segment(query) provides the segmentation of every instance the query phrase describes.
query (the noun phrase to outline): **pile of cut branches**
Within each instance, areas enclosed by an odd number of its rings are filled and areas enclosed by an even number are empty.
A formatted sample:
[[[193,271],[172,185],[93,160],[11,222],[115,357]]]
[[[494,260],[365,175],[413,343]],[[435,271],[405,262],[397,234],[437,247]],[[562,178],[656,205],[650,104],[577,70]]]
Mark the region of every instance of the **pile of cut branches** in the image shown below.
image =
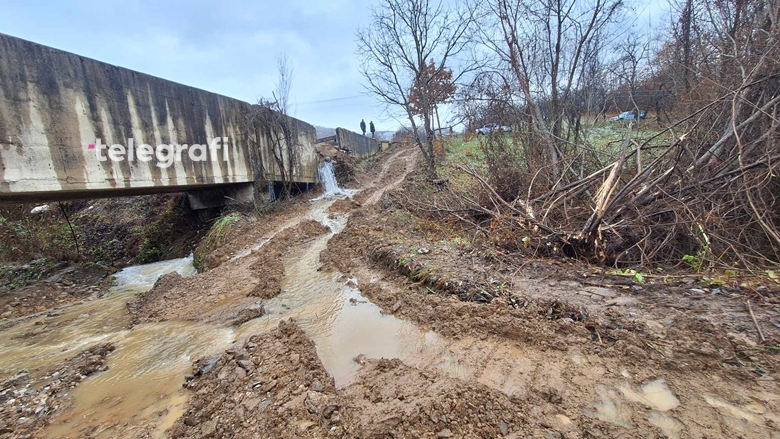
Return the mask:
[[[409,200],[415,209],[450,215],[486,233],[495,242],[513,249],[531,247],[536,250],[557,252],[610,265],[677,264],[684,260],[698,269],[711,268],[729,269],[765,267],[780,262],[780,210],[775,202],[780,191],[777,106],[780,102],[780,75],[770,74],[758,79],[752,78],[737,89],[724,95],[653,137],[639,140],[633,138],[631,124],[627,128],[618,153],[612,162],[581,177],[570,171],[554,185],[544,188],[532,181],[542,169],[518,169],[522,165],[502,157],[484,167],[465,164],[449,164],[450,171],[467,179],[471,184],[448,185],[445,190],[423,201]],[[580,169],[581,153],[569,155],[567,169]],[[489,136],[483,143],[483,151],[492,147],[494,142],[507,142],[506,137]],[[712,126],[726,127],[717,136],[713,136]],[[657,137],[663,135],[672,141],[659,145]],[[524,148],[516,135],[514,148]]]

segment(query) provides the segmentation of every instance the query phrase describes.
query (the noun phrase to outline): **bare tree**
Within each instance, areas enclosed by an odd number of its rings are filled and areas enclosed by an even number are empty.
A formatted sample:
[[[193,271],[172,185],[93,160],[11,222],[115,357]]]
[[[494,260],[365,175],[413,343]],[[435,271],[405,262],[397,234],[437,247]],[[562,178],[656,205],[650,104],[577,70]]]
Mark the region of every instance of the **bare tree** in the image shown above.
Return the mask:
[[[382,0],[379,6],[372,9],[372,19],[370,25],[357,31],[358,53],[362,63],[361,72],[365,80],[364,87],[380,99],[390,111],[400,111],[408,120],[415,141],[426,159],[430,172],[435,173],[433,116],[436,103],[444,101],[445,96],[437,96],[442,87],[436,87],[435,80],[452,70],[452,83],[457,83],[466,74],[476,68],[476,62],[464,62],[460,57],[467,49],[471,36],[470,32],[475,19],[472,9],[460,6],[447,8],[443,2],[433,3],[428,0]],[[418,114],[421,119],[424,137],[418,127]],[[418,99],[412,104],[411,95],[414,89]]]
[[[277,58],[277,71],[279,76],[276,83],[273,95],[274,99],[277,103],[280,111],[285,114],[289,114],[290,109],[289,104],[294,72],[292,64],[285,52]]]
[[[599,53],[597,44],[599,35],[615,17],[622,4],[622,0],[595,0],[587,1],[565,0],[544,0],[536,2],[525,0],[492,0],[487,6],[497,26],[483,26],[483,42],[495,52],[499,59],[508,65],[515,76],[538,131],[548,151],[553,179],[557,183],[561,176],[560,152],[561,136],[567,102],[581,81],[582,66]],[[544,112],[542,103],[547,104]],[[499,29],[497,34],[491,29]]]
[[[640,110],[637,100],[637,92],[641,81],[645,79],[645,68],[648,60],[650,49],[650,41],[636,35],[629,35],[626,39],[622,41],[615,46],[615,50],[619,55],[613,64],[610,69],[613,75],[619,79],[620,85],[625,87],[627,91],[627,101],[636,115]]]
[[[259,128],[268,145],[283,185],[282,198],[290,197],[297,157],[296,151],[299,145],[299,139],[297,125],[288,113],[293,77],[293,67],[286,54],[281,54],[277,61],[278,78],[271,99],[261,98],[256,105],[252,107],[249,116],[249,123]]]

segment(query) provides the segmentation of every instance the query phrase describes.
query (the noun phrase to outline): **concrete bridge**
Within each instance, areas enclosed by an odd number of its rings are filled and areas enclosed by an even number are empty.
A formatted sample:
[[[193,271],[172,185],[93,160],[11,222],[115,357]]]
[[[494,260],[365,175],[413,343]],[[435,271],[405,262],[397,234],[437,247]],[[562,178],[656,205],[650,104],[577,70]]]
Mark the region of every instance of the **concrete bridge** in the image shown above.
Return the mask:
[[[83,57],[0,33],[0,202],[30,202],[188,191],[193,209],[213,207],[238,198],[244,201],[265,191],[268,181],[282,181],[278,160],[287,163],[286,150],[275,156],[271,136],[278,134],[272,128],[249,117],[255,107],[248,103]],[[316,132],[313,126],[290,117],[289,124],[297,134],[292,171],[288,181],[303,183],[316,183],[319,157],[315,149]]]

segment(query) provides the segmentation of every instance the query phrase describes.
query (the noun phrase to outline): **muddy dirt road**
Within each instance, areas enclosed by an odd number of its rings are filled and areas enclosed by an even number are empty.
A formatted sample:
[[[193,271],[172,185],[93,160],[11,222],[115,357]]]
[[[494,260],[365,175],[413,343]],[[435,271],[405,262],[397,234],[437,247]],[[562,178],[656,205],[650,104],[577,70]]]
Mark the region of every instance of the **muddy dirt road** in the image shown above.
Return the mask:
[[[415,149],[408,147],[386,152],[371,170],[356,173],[356,190],[340,196],[311,196],[264,217],[244,219],[214,253],[205,272],[196,274],[189,258],[130,268],[119,273],[111,295],[6,321],[0,334],[0,437],[291,437],[510,437],[568,438],[615,437],[780,438],[780,400],[774,355],[756,344],[750,319],[733,298],[714,295],[705,302],[663,287],[638,289],[605,286],[591,268],[530,261],[519,269],[464,245],[460,240],[434,233],[399,208],[398,199],[407,196],[409,185],[424,184]],[[777,316],[770,305],[756,306],[761,319]]]

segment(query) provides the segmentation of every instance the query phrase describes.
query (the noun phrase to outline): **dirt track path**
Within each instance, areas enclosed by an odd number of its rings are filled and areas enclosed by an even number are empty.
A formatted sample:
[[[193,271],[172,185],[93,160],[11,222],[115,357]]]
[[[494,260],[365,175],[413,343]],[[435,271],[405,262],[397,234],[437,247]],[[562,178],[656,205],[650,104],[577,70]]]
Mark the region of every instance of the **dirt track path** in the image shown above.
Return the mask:
[[[419,155],[419,151],[414,147],[409,145],[397,146],[398,150],[391,153],[385,157],[381,158],[381,164],[378,170],[372,173],[370,178],[365,179],[365,183],[361,184],[360,191],[353,198],[360,203],[364,205],[373,205],[380,199],[383,194],[390,190],[397,188],[404,180],[409,173],[413,170],[417,163]]]
[[[580,323],[540,319],[538,315],[513,309],[498,299],[489,304],[465,303],[451,296],[433,294],[419,283],[394,274],[395,262],[388,260],[379,267],[367,263],[366,255],[394,242],[392,232],[402,226],[408,246],[420,232],[391,218],[392,207],[386,208],[375,205],[382,195],[404,183],[401,176],[367,198],[364,207],[355,211],[345,231],[330,243],[326,252],[340,259],[330,258],[342,272],[358,278],[363,294],[385,311],[446,336],[435,349],[422,350],[415,366],[431,374],[434,383],[455,390],[462,383],[481,386],[483,392],[496,391],[511,398],[514,410],[525,414],[523,425],[513,425],[508,432],[519,431],[518,437],[667,437],[780,438],[780,389],[771,372],[759,368],[754,371],[745,366],[733,368],[719,359],[734,351],[715,323],[693,315],[655,316],[653,321],[627,321],[627,325],[647,324],[655,336],[652,342],[630,332],[622,332],[619,340],[610,346]],[[533,297],[545,298],[547,289],[551,299],[576,296],[581,287],[572,282],[527,280],[522,287],[533,291]],[[591,287],[585,294],[621,298],[620,292]],[[455,257],[457,250],[444,246],[438,260]],[[450,274],[454,281],[465,278],[468,267],[450,268],[464,270]],[[637,300],[614,300],[612,305],[621,310]],[[406,379],[399,371],[387,386],[393,386]],[[604,320],[619,316],[603,306]],[[372,381],[370,376],[362,375],[356,386]],[[649,314],[639,309],[634,314],[638,320]],[[357,255],[350,261],[344,261],[343,254]],[[420,271],[437,267],[418,265]],[[411,405],[419,403],[412,398],[404,399]],[[413,166],[414,156],[404,156]]]
[[[264,230],[238,236],[219,250],[230,255],[262,243],[262,247],[193,277],[162,280],[137,312],[154,322],[187,320],[227,328],[235,319],[264,302],[270,314],[230,328],[237,341],[222,355],[197,361],[179,399],[188,400],[182,414],[167,434],[172,437],[431,437],[537,437],[552,438],[715,437],[776,438],[780,424],[780,389],[770,374],[758,378],[710,359],[728,346],[714,333],[709,344],[696,337],[706,330],[706,323],[692,319],[657,323],[666,326],[669,343],[649,343],[640,337],[626,337],[609,346],[595,341],[585,324],[540,318],[536,311],[513,310],[502,299],[486,304],[460,301],[452,295],[436,294],[395,273],[394,268],[370,262],[366,251],[379,241],[393,241],[394,221],[409,221],[392,214],[392,202],[378,203],[387,192],[400,189],[419,164],[419,152],[409,145],[379,158],[377,170],[365,175],[355,203],[339,200],[346,210],[333,210],[329,204],[302,204],[282,215],[265,217],[253,225]],[[331,359],[363,348],[363,339],[391,345],[401,331],[415,331],[416,340],[386,350],[394,355],[349,356],[357,374],[342,388],[337,388]],[[385,313],[353,324],[340,345],[324,344],[334,327],[376,305]],[[337,306],[326,304],[324,316],[315,302],[327,299],[327,288],[353,288],[358,284],[361,292]],[[93,431],[154,431],[159,420],[136,420],[127,425],[101,425]],[[351,213],[346,228],[327,229],[323,220],[344,219],[342,211]],[[422,241],[425,233],[402,223],[403,238]],[[527,284],[543,296],[550,283]],[[380,327],[390,328],[385,339],[372,339]],[[279,322],[276,317],[294,315],[298,323]],[[291,284],[289,266],[297,267]],[[180,375],[169,378],[178,387]]]

